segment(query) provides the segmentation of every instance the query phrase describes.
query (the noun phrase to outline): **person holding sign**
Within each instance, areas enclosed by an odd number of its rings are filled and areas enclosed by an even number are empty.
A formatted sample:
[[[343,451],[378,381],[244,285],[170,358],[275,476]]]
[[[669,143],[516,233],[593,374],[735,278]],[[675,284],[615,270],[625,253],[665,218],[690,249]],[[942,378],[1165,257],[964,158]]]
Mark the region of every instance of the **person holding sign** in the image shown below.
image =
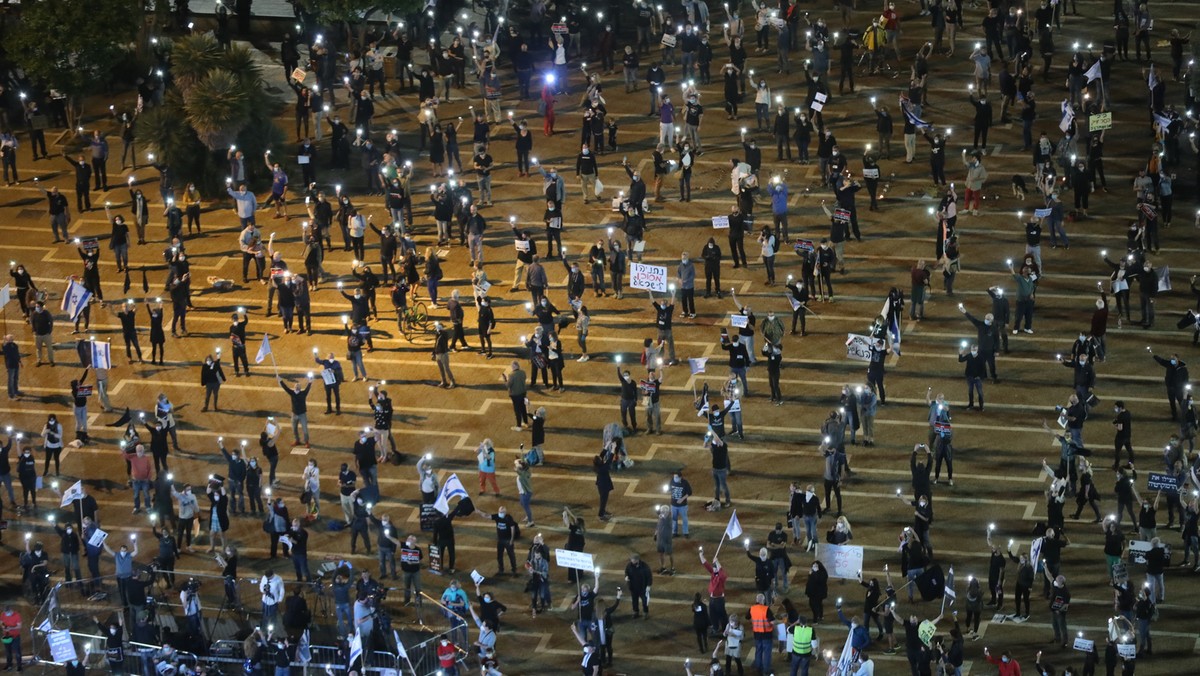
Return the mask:
[[[667,365],[674,365],[678,363],[673,336],[672,322],[675,305],[675,292],[673,284],[669,292],[669,301],[659,302],[655,300],[653,290],[646,289],[656,314],[657,342],[667,344],[668,354]],[[657,365],[649,364],[652,369]]]

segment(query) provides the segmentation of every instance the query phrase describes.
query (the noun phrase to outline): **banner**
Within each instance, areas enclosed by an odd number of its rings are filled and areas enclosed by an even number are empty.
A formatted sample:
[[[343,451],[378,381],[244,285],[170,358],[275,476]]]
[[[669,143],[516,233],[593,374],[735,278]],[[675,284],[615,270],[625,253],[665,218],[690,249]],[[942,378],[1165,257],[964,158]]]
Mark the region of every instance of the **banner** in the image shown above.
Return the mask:
[[[593,556],[585,552],[579,552],[563,549],[554,549],[554,556],[556,564],[560,567],[572,568],[591,571],[595,570]]]
[[[456,474],[451,474],[446,480],[442,487],[437,499],[433,506],[444,515],[448,515],[450,508],[449,503],[450,499],[455,498],[463,499],[470,497]]]
[[[729,220],[729,216],[716,216],[711,219],[713,229],[727,229],[730,227]]]
[[[857,580],[859,573],[863,568],[864,550],[863,546],[822,544],[819,549],[819,559],[826,567],[829,577],[834,578]]]
[[[1147,487],[1147,491],[1156,491],[1177,492],[1179,488],[1175,477],[1169,474],[1162,473],[1150,472],[1148,476]]]
[[[77,654],[72,635],[69,630],[60,630],[48,633],[47,638],[51,654],[52,661],[60,664],[77,659]]]
[[[1107,130],[1112,127],[1112,112],[1106,112],[1104,113],[1094,114],[1089,116],[1089,131],[1094,132]]]
[[[748,327],[749,321],[748,315],[742,314],[739,312],[731,315],[730,320],[730,325],[735,328],[744,328]]]
[[[92,367],[95,369],[112,369],[111,356],[111,345],[107,341],[103,342],[91,341]]]
[[[93,294],[72,279],[68,279],[68,284],[63,296],[61,306],[61,310],[68,313],[69,318],[73,321],[76,320],[87,306]]]
[[[667,268],[663,266],[655,266],[631,261],[629,265],[629,288],[643,289],[663,293],[667,293]]]
[[[846,346],[847,348],[847,358],[853,360],[869,362],[871,350],[870,351],[871,339],[867,336],[856,334],[847,334]]]

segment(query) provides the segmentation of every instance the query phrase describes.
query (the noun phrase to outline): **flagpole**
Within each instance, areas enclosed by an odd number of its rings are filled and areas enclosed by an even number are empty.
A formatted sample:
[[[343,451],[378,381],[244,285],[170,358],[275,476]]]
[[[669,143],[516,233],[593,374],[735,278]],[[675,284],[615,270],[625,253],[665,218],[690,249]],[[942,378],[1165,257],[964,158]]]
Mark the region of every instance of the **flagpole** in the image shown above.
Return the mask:
[[[727,538],[728,535],[727,530],[723,534],[722,539],[719,544],[713,556],[713,559],[716,560],[722,547],[724,542]]]

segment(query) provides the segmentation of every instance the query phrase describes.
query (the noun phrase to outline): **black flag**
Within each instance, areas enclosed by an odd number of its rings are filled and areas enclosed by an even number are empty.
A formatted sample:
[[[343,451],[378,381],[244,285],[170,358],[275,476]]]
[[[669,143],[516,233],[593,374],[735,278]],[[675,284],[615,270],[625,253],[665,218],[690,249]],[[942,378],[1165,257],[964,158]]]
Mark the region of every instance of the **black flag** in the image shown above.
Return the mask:
[[[143,266],[142,271],[142,277],[143,275],[142,285],[144,293],[148,293],[149,287],[147,277],[146,270]]]
[[[123,293],[127,295],[131,287],[131,281],[129,272],[126,267],[123,286]]]
[[[116,421],[112,423],[106,424],[106,427],[121,427],[128,424],[131,420],[131,413],[129,408],[126,408],[121,417]]]

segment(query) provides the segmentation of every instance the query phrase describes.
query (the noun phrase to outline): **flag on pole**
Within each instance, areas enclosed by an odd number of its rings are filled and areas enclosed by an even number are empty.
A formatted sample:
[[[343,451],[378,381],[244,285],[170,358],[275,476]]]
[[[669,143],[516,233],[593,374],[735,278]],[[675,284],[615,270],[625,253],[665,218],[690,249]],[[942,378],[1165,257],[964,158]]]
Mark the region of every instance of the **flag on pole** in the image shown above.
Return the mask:
[[[689,358],[688,361],[691,374],[694,375],[705,373],[706,363],[709,358],[704,357],[700,358]]]
[[[741,536],[743,532],[742,528],[736,514],[736,509],[731,514],[730,520],[725,530],[725,534],[731,541]]]
[[[310,631],[305,629],[300,638],[296,653],[296,660],[302,664],[308,665],[312,659],[310,637]]]
[[[1085,75],[1089,84],[1096,79],[1101,78],[1101,62],[1098,58],[1085,74]]]
[[[889,330],[891,334],[893,343],[892,348],[896,355],[901,355],[901,344],[902,340],[899,322],[898,313],[893,315],[889,326]]]
[[[68,507],[73,501],[81,499],[84,497],[84,491],[82,486],[82,482],[80,479],[63,493],[60,505],[60,508]]]
[[[356,629],[355,633],[351,639],[349,645],[350,649],[349,662],[349,666],[352,667],[362,656],[363,651],[362,638],[360,632]]]
[[[262,363],[267,356],[268,355],[272,354],[272,350],[270,346],[268,334],[264,334],[263,337],[262,342],[255,358],[256,364]]]
[[[1162,131],[1165,133],[1172,123],[1172,119],[1155,111],[1153,115],[1154,122],[1158,124]]]
[[[854,673],[854,665],[857,655],[852,645],[852,631],[847,637],[842,650],[837,661],[835,674],[839,676],[848,676]]]
[[[406,660],[406,662],[409,658],[406,650],[401,640],[398,630],[393,630],[394,639],[396,644],[398,656]]]
[[[111,346],[109,342],[105,341],[101,342],[91,341],[92,367],[96,369],[112,369],[111,358]]]
[[[444,483],[434,504],[435,509],[448,516],[450,508],[449,501],[453,498],[469,498],[469,495],[456,474],[451,474]]]
[[[61,306],[61,310],[68,313],[69,318],[74,322],[87,306],[93,294],[83,286],[72,279],[68,279],[68,285],[63,295]]]
[[[1062,114],[1059,126],[1060,130],[1066,133],[1075,117],[1074,111],[1069,101],[1065,100],[1061,103],[1060,107]]]
[[[1153,90],[1157,85],[1159,81],[1156,70],[1153,65],[1149,69],[1147,79],[1147,86],[1149,90]]]

